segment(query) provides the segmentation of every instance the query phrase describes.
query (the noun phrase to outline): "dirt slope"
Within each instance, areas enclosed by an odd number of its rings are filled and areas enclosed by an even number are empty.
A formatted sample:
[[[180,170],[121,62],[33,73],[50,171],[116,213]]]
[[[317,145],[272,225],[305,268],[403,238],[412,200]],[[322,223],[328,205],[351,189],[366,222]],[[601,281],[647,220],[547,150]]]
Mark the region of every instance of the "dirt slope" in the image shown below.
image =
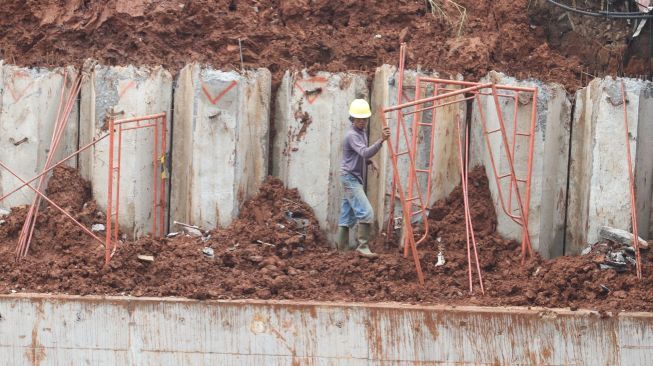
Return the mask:
[[[558,81],[573,91],[578,83],[579,61],[574,58],[565,58],[547,45],[544,28],[531,25],[526,10],[528,0],[457,0],[467,11],[461,37],[452,26],[459,18],[455,9],[445,8],[448,17],[434,17],[423,0],[381,1],[377,0],[108,0],[6,0],[0,8],[0,57],[11,63],[49,66],[80,63],[89,56],[108,64],[162,64],[174,71],[189,61],[199,61],[220,68],[240,68],[239,38],[242,42],[242,51],[245,67],[269,67],[277,81],[286,69],[307,67],[313,70],[341,71],[350,70],[370,71],[384,63],[396,64],[400,40],[408,42],[410,50],[408,66],[462,74],[473,81],[493,69],[522,78],[532,76],[548,81]]]

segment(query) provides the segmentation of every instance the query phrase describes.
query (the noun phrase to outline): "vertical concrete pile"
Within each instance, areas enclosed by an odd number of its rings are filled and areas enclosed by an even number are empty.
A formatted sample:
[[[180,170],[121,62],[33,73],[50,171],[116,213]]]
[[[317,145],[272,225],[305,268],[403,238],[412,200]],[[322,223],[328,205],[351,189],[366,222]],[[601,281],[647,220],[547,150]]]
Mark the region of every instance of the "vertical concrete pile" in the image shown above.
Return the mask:
[[[171,204],[171,219],[204,227],[227,226],[237,216],[240,205],[254,194],[267,175],[271,81],[271,74],[266,68],[241,73],[219,71],[193,64],[182,69],[175,88]]]
[[[107,118],[112,115],[117,119],[145,116],[164,112],[168,114],[168,124],[172,97],[172,75],[161,67],[112,67],[87,64],[84,71],[88,73],[88,77],[82,88],[80,116],[80,142],[82,146],[108,133]],[[120,210],[119,214],[121,231],[131,238],[137,238],[150,232],[152,223],[153,189],[154,180],[153,169],[154,132],[152,127],[127,131],[123,134],[122,149],[120,197]],[[92,183],[93,196],[102,208],[107,206],[108,172],[108,139],[104,139],[80,156],[80,169],[83,177]],[[117,162],[117,145],[114,152]]]
[[[569,199],[566,246],[568,254],[578,254],[587,244],[599,241],[599,228],[605,225],[628,231],[632,230],[630,191],[624,119],[627,115],[629,130],[628,142],[631,150],[636,191],[639,237],[648,238],[651,222],[651,194],[653,174],[653,129],[650,124],[653,113],[653,83],[632,79],[608,79],[595,79],[586,87],[576,92],[576,103],[573,121],[569,183]],[[622,87],[622,80],[625,88],[626,105],[624,110]]]
[[[482,80],[508,86],[538,87],[537,112],[534,147],[529,218],[529,231],[533,248],[546,258],[563,255],[569,145],[571,109],[571,103],[562,86],[536,81],[520,81],[497,72],[492,72]],[[493,198],[498,221],[497,231],[505,237],[521,241],[521,226],[517,224],[505,213],[499,200],[499,191],[495,180],[477,103],[474,102],[471,132],[471,149],[470,166],[483,165],[489,180],[490,190]],[[499,107],[504,119],[508,140],[512,140],[516,116],[517,133],[528,133],[531,125],[532,98],[531,94],[521,93],[515,110],[515,101],[511,98],[500,98]],[[528,171],[528,137],[516,136],[514,167],[518,179],[525,179]],[[499,177],[510,172],[510,165],[504,150],[500,132],[488,135]],[[496,105],[492,96],[484,95],[480,97],[489,132],[500,127]],[[508,202],[508,193],[510,189],[510,178],[501,179],[504,202]],[[519,206],[515,194],[510,201],[511,207],[505,207],[514,215],[519,215]],[[520,194],[526,205],[526,185],[519,182]]]
[[[458,152],[458,143],[456,131],[456,119],[458,115],[464,127],[466,119],[467,105],[465,101],[438,108],[435,114],[435,134],[433,150],[431,152],[431,126],[421,126],[419,129],[416,158],[416,169],[424,169],[428,168],[429,158],[434,159],[430,178],[423,174],[417,174],[423,194],[427,191],[427,179],[431,179],[431,190],[428,204],[429,208],[434,202],[447,196],[460,182]],[[382,109],[399,104],[397,70],[394,66],[384,65],[376,70],[372,92],[371,104],[373,113],[370,123],[370,142],[380,138],[382,126]],[[376,214],[376,223],[379,228],[383,228],[388,219],[392,191],[393,169],[392,163],[388,150],[384,148],[373,159],[380,168],[378,173],[368,174],[367,192]],[[438,77],[438,73],[428,74],[407,69],[404,74],[402,103],[414,99],[416,76]],[[425,123],[432,123],[433,110],[407,115],[404,118],[409,135],[412,136],[412,126],[415,119]],[[409,160],[405,156],[398,159],[398,171],[403,187],[407,187],[408,179]],[[393,136],[391,143],[395,144],[395,134],[398,118],[398,112],[392,112],[385,115]],[[420,97],[433,96],[434,89],[432,84],[422,83]],[[406,144],[402,134],[396,151],[406,151]],[[395,200],[395,217],[402,215],[399,200]],[[408,108],[401,111],[402,114],[416,110],[414,108]]]
[[[275,112],[276,135],[273,146],[273,174],[281,178],[288,187],[298,189],[304,201],[312,207],[321,226],[332,240],[336,231],[342,194],[339,179],[339,171],[342,152],[341,144],[346,130],[350,125],[348,114],[349,103],[356,98],[368,98],[368,93],[365,75],[345,73],[334,74],[322,72],[310,77],[305,71],[300,73],[286,72],[278,90]]]
[[[4,64],[0,60],[0,159],[19,176],[23,179],[28,180],[42,172],[48,155],[61,98],[65,101],[78,72],[72,67],[49,70],[40,68],[30,69]],[[78,122],[78,105],[76,101],[67,122],[66,127],[54,159],[55,163],[77,150]],[[8,209],[12,207],[30,203],[35,193],[25,186],[24,188],[0,202],[0,207]],[[0,196],[12,191],[22,183],[7,171],[0,168]],[[63,97],[62,94],[62,84],[64,80],[64,72],[67,72],[67,80]],[[68,166],[76,166],[76,158],[67,161]]]

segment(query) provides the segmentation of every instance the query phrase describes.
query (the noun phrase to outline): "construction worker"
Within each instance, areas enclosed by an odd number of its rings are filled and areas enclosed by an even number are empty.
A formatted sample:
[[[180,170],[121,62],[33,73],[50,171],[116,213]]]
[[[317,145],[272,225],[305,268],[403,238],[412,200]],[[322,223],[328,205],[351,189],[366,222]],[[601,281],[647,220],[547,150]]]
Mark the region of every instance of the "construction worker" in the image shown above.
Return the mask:
[[[343,250],[353,249],[349,244],[349,230],[358,222],[357,242],[356,251],[362,256],[372,258],[378,256],[369,249],[371,225],[374,217],[373,210],[364,190],[364,179],[366,167],[369,163],[373,170],[378,170],[376,164],[370,160],[381,148],[384,142],[390,135],[390,129],[386,127],[382,131],[382,137],[369,147],[366,130],[371,111],[369,104],[363,99],[354,99],[351,104],[349,110],[350,120],[353,124],[346,132],[342,146],[343,150],[340,179],[344,190],[338,227],[337,244],[338,249]]]

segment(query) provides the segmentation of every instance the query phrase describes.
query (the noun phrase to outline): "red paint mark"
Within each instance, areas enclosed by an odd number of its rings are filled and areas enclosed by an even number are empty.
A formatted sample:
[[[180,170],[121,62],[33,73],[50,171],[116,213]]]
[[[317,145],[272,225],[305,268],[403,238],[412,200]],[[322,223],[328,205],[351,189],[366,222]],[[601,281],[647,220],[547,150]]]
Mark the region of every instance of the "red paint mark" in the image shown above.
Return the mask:
[[[305,79],[295,81],[295,87],[301,91],[301,93],[305,95],[307,100],[309,104],[313,104],[317,99],[320,95],[322,91],[321,87],[318,87],[311,90],[307,91],[302,87],[300,83],[309,83],[325,85],[327,81],[327,79],[323,77],[315,76],[317,77],[312,77]]]
[[[121,99],[128,90],[132,88],[136,85],[134,81],[132,79],[119,93],[119,99]]]
[[[22,98],[26,93],[30,89],[34,82],[32,79],[25,88],[21,91],[17,91],[15,85],[15,79],[20,77],[20,79],[29,77],[28,73],[21,71],[17,71],[13,76],[12,85],[7,85],[7,89],[8,89],[15,103]]]
[[[214,105],[225,95],[238,84],[237,83],[236,81],[232,81],[228,86],[217,95],[214,97],[211,96],[211,94],[205,85],[202,82],[202,89],[205,95],[208,99],[210,103]]]

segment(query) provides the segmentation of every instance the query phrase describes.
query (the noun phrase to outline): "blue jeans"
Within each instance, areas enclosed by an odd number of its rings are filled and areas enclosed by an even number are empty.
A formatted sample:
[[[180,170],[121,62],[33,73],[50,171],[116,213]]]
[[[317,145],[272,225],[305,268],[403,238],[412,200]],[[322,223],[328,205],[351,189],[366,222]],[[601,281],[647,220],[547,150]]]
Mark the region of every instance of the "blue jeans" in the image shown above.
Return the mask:
[[[340,177],[341,183],[344,189],[344,196],[342,200],[340,217],[337,225],[351,228],[357,221],[361,223],[372,223],[374,216],[373,209],[364,191],[363,185],[351,174],[342,174]]]

